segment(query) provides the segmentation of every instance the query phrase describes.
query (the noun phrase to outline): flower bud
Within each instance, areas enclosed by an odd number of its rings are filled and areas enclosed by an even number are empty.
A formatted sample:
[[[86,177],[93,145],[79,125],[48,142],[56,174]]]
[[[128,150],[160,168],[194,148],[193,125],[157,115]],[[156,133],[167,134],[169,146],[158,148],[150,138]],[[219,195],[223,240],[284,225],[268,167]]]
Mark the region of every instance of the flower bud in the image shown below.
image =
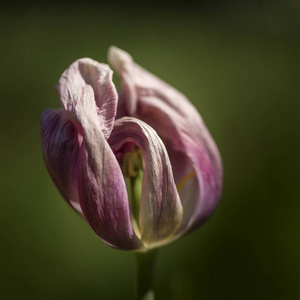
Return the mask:
[[[135,63],[129,54],[115,47],[111,47],[108,54],[109,62],[120,76],[122,88],[118,95],[112,80],[112,72],[108,66],[86,58],[75,61],[62,75],[57,86],[62,108],[55,110],[46,110],[42,116],[42,146],[45,163],[54,182],[64,198],[79,214],[83,216],[98,236],[109,246],[120,249],[145,251],[165,244],[195,229],[209,217],[215,208],[220,196],[222,184],[222,172],[221,159],[217,148],[199,114],[185,96]]]

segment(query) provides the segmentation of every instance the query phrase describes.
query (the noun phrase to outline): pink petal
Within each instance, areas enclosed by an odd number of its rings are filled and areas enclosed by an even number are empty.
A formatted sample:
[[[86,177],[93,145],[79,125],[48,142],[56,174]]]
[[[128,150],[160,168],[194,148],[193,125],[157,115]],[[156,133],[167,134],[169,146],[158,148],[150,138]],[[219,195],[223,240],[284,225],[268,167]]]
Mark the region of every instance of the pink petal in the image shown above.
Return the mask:
[[[124,118],[117,120],[109,140],[110,145],[115,153],[127,142],[133,142],[141,149],[143,158],[144,172],[142,186],[142,191],[140,213],[140,218],[141,240],[152,248],[155,244],[163,243],[167,240],[172,238],[181,221],[182,215],[182,208],[174,180],[171,166],[165,146],[154,130],[149,126],[136,118]]]
[[[144,121],[155,129],[164,142],[170,157],[177,186],[187,178],[191,177],[179,192],[183,207],[183,219],[178,232],[178,236],[191,231],[204,222],[213,212],[219,200],[222,186],[222,170],[221,159],[217,148],[201,117],[197,111],[184,95],[135,63],[129,54],[115,47],[111,47],[108,55],[110,63],[121,77],[122,89],[120,96],[120,107],[119,111],[126,115],[134,116]],[[195,173],[194,178],[189,175]]]
[[[74,114],[82,129],[83,136],[83,140],[80,153],[79,167],[77,180],[80,206],[86,219],[95,232],[104,242],[113,247],[125,250],[140,249],[142,245],[133,230],[131,225],[128,199],[124,179],[121,170],[117,161],[105,138],[98,120],[97,109],[91,89],[87,89],[83,94],[75,109]]]

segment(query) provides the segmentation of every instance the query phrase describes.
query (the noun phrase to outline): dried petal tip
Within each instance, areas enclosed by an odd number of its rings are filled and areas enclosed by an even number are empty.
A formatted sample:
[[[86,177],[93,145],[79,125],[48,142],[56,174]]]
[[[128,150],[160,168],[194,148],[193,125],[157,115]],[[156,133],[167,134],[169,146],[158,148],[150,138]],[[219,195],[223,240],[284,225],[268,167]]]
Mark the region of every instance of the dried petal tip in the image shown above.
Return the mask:
[[[126,52],[114,46],[111,46],[108,50],[108,61],[111,66],[119,73],[123,72],[126,67],[128,66],[128,63],[133,61],[132,57]]]

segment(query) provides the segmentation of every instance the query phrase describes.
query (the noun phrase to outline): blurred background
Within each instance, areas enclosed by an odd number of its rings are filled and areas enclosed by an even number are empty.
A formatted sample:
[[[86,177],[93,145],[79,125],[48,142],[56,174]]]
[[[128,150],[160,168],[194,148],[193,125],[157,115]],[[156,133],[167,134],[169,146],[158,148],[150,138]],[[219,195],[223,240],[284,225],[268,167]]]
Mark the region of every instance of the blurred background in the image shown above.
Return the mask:
[[[70,5],[53,2],[43,5],[9,3],[0,5],[1,63],[1,136],[0,299],[132,299],[135,273],[135,258],[133,253],[113,250],[101,242],[84,220],[74,213],[63,200],[47,173],[41,154],[40,117],[43,110],[61,106],[54,87],[63,71],[75,60],[82,57],[90,57],[106,63],[106,50],[112,44],[130,52],[137,62],[184,93],[199,110],[220,149],[224,166],[224,188],[222,198],[216,211],[210,220],[194,233],[160,249],[156,272],[156,299],[300,299],[299,182],[299,54],[300,47],[299,0],[265,1],[197,1],[170,1],[163,3],[76,3]]]

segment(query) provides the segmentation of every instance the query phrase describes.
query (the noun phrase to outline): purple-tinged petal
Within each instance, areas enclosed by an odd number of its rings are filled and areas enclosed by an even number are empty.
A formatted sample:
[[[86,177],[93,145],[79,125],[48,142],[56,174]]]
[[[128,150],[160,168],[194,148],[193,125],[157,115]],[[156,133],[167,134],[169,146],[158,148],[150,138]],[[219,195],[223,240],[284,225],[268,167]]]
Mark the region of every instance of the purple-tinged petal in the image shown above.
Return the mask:
[[[132,250],[142,248],[142,244],[134,232],[131,225],[128,198],[124,180],[121,170],[117,161],[105,138],[98,120],[96,104],[94,100],[92,90],[88,89],[82,94],[82,97],[76,106],[74,113],[82,129],[83,136],[83,140],[80,151],[79,167],[77,179],[80,206],[86,219],[95,232],[104,242],[113,247],[125,250]]]
[[[220,196],[222,185],[222,170],[221,159],[217,148],[209,132],[197,111],[184,95],[135,63],[129,54],[115,47],[111,47],[108,54],[109,62],[121,77],[122,89],[120,93],[120,111],[124,115],[134,116],[144,121],[154,128],[165,144],[172,164],[175,181],[178,188],[183,206],[183,219],[177,234],[181,235],[196,228],[208,218],[216,207]]]
[[[108,65],[99,63],[89,58],[84,58],[76,61],[63,73],[56,87],[58,93],[64,110],[68,113],[69,117],[74,119],[75,115],[75,110],[79,100],[82,98],[82,94],[87,92],[85,90],[92,88],[94,100],[96,104],[97,108],[98,119],[102,130],[105,137],[108,138],[113,126],[116,113],[118,95],[112,80],[112,72]]]
[[[141,239],[147,247],[147,245],[153,246],[172,238],[172,237],[179,225],[182,217],[182,208],[174,180],[170,161],[167,152],[163,143],[159,137],[153,129],[145,123],[137,119],[124,117],[124,118],[117,120],[109,140],[112,150],[117,154],[119,149],[126,143],[130,142],[135,144],[142,151],[144,169],[139,222],[141,233]]]
[[[75,210],[81,214],[81,209],[79,203],[77,189],[77,180],[76,176],[77,172],[77,163],[79,154],[80,136],[71,121],[67,119],[63,110],[61,108],[57,110],[46,110],[42,115],[42,147],[44,160],[48,170],[54,182],[64,198]]]

